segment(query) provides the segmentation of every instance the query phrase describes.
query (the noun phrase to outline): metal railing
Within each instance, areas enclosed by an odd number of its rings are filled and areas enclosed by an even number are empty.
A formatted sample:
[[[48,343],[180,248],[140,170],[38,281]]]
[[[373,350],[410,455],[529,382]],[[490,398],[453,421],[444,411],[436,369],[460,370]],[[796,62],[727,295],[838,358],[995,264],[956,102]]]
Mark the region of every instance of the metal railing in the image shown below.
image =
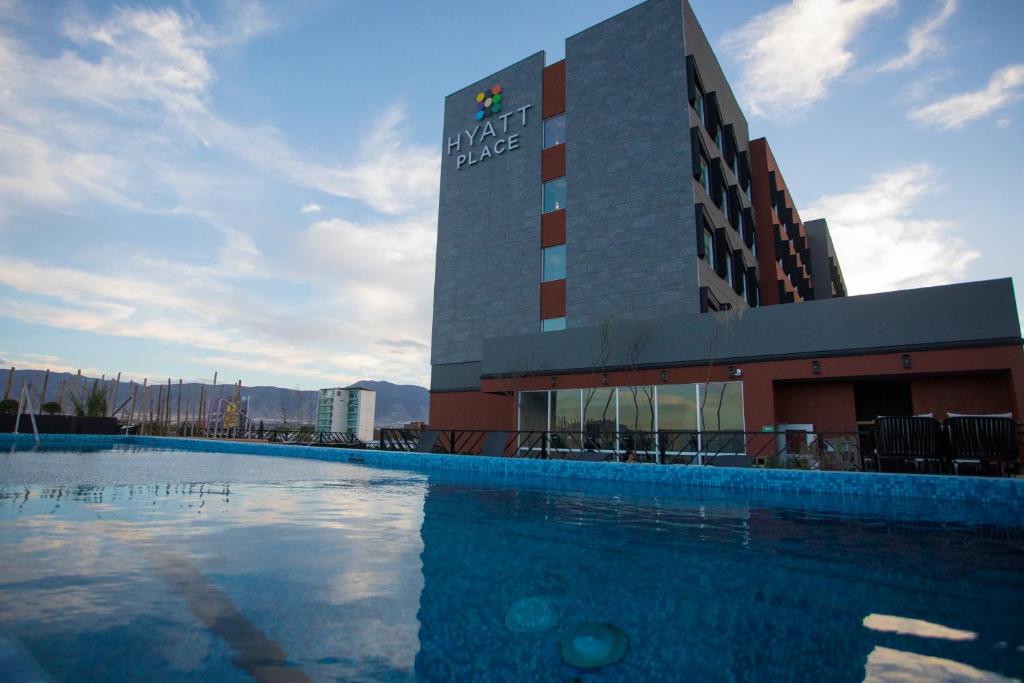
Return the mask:
[[[855,433],[808,432],[799,430],[750,432],[738,431],[700,432],[696,431],[620,432],[537,431],[428,430],[382,429],[379,447],[384,450],[470,455],[484,455],[527,458],[656,463],[660,464],[753,466],[816,469],[858,470],[863,468],[862,435]]]

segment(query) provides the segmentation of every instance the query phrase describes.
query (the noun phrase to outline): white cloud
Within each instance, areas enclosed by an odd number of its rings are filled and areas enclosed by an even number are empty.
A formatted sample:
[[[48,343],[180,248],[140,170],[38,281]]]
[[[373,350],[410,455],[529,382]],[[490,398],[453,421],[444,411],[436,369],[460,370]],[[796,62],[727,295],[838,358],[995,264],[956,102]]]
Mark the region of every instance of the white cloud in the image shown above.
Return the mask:
[[[1008,127],[1011,123],[1011,119],[1007,117],[1002,117],[997,122],[998,127],[1004,129]]]
[[[878,14],[895,6],[897,0],[792,0],[785,4],[753,18],[740,28],[726,35],[723,41],[724,49],[740,64],[741,76],[737,89],[747,108],[754,114],[770,117],[796,113],[825,98],[830,84],[849,70],[854,61],[851,45],[869,21]]]
[[[318,204],[314,203],[308,203],[300,208],[301,213],[318,213],[322,211],[322,207]]]
[[[912,110],[908,114],[908,119],[939,129],[958,129],[970,122],[989,115],[1018,101],[1024,96],[1024,64],[1012,64],[1004,67],[995,72],[985,88],[952,96],[940,101]]]
[[[37,54],[0,25],[0,217],[6,230],[33,209],[53,210],[97,219],[92,207],[97,201],[135,214],[132,225],[90,254],[76,253],[70,265],[66,251],[28,259],[6,245],[0,253],[0,317],[71,330],[179,345],[182,357],[207,367],[229,366],[299,378],[316,384],[378,377],[425,384],[429,359],[430,305],[439,158],[437,150],[405,141],[402,111],[389,108],[343,161],[297,148],[284,132],[270,125],[240,125],[222,118],[213,107],[217,51],[271,29],[275,22],[264,10],[242,2],[245,12],[226,12],[229,22],[213,27],[194,15],[169,10],[117,9],[101,20],[77,13],[60,27],[71,47],[56,55]],[[360,223],[340,218],[311,225],[276,224],[252,202],[282,189],[281,181],[364,203]],[[168,225],[192,225],[191,237],[168,244],[159,233]],[[300,212],[314,214],[322,207],[310,202]],[[129,235],[135,240],[129,252],[121,241]],[[110,269],[110,254],[118,254],[117,268]]]
[[[860,190],[844,194],[823,196],[801,213],[807,216],[824,216],[827,220],[847,284],[852,295],[948,283],[964,279],[969,264],[981,255],[957,235],[960,226],[945,220],[919,216],[914,212],[924,197],[938,190],[936,172],[928,164],[917,164],[881,174]]]
[[[906,69],[916,65],[928,55],[941,52],[944,44],[939,39],[937,34],[946,25],[958,8],[958,0],[943,0],[942,5],[938,12],[921,24],[913,27],[908,34],[907,43],[907,49],[905,53],[890,60],[880,67],[880,71],[894,71]]]

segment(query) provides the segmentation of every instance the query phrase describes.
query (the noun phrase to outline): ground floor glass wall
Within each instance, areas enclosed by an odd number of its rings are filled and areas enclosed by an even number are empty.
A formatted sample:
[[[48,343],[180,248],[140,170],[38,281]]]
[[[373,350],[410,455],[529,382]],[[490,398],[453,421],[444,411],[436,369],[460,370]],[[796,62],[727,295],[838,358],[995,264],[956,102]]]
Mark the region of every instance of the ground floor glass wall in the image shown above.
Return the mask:
[[[694,452],[699,450],[726,453],[743,452],[744,419],[741,382],[713,382],[704,384],[610,387],[519,392],[519,430],[552,432],[552,446],[571,448],[582,446],[589,450],[655,450],[659,439],[668,450]]]

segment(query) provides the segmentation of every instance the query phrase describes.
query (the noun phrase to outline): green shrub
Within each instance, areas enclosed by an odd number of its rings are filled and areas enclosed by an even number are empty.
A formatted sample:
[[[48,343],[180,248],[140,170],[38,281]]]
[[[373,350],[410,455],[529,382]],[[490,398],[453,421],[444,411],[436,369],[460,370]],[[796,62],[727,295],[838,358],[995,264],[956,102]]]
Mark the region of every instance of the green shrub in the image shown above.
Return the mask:
[[[0,414],[16,414],[18,407],[18,400],[8,398],[6,399],[0,400]]]
[[[105,391],[99,385],[97,380],[94,380],[91,389],[82,396],[78,396],[72,395],[71,399],[72,403],[72,411],[76,417],[103,417],[107,415],[107,400]]]
[[[51,415],[55,415],[61,413],[62,407],[60,403],[56,401],[50,401],[42,404],[41,409],[44,414]]]

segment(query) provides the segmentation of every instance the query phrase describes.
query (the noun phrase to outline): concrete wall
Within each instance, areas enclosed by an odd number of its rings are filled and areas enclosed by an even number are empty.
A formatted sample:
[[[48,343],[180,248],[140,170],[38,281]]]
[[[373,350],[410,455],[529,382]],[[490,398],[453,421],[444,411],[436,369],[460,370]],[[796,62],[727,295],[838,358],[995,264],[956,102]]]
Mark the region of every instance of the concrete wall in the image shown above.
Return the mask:
[[[480,361],[482,343],[486,337],[539,330],[540,235],[542,126],[541,122],[543,53],[539,53],[462,89],[446,98],[441,151],[442,155],[432,339],[432,365]],[[463,131],[482,126],[488,120],[497,128],[497,139],[512,133],[519,134],[519,148],[470,166],[457,167],[458,150],[449,150],[448,141]],[[524,127],[518,113],[509,118],[509,131],[504,134],[500,118],[494,115],[482,121],[475,120],[475,94],[496,84],[503,86],[502,115],[528,104],[527,123]],[[479,139],[472,148],[463,134],[462,151],[482,152]]]
[[[567,309],[567,325],[570,329],[599,324],[607,320],[641,320],[699,311],[691,172],[682,3],[678,0],[650,0],[567,39],[566,43]]]
[[[731,360],[767,359],[889,350],[1015,343],[1019,351],[1020,329],[1011,279],[1002,279],[807,302],[797,305],[772,306],[722,313],[681,316],[637,324],[621,324],[572,329],[561,332],[490,339],[486,341],[482,375],[519,375],[618,366],[662,367],[675,364],[705,364],[710,356],[719,364]],[[630,359],[627,349],[642,337],[644,342],[641,353]]]
[[[726,79],[716,56],[690,4],[684,0],[685,55],[692,57],[708,100],[705,104],[706,108],[710,107],[710,96],[715,96],[724,124],[733,126],[739,153],[749,153],[749,135],[747,122]],[[724,229],[731,250],[742,254],[747,267],[760,267],[756,259],[739,234],[719,211],[713,197],[696,181],[690,180],[694,201],[704,204],[712,229]],[[720,304],[728,304],[735,308],[747,306],[745,296],[737,295],[731,286],[712,269],[698,263],[697,270],[699,285],[709,289],[714,299]],[[713,165],[721,163],[725,168],[725,179],[728,185],[739,187],[739,180],[725,162],[712,137],[695,111],[687,106],[689,126],[698,130],[710,155],[709,161]],[[751,207],[750,201],[742,192],[738,192],[741,207],[747,209]]]

